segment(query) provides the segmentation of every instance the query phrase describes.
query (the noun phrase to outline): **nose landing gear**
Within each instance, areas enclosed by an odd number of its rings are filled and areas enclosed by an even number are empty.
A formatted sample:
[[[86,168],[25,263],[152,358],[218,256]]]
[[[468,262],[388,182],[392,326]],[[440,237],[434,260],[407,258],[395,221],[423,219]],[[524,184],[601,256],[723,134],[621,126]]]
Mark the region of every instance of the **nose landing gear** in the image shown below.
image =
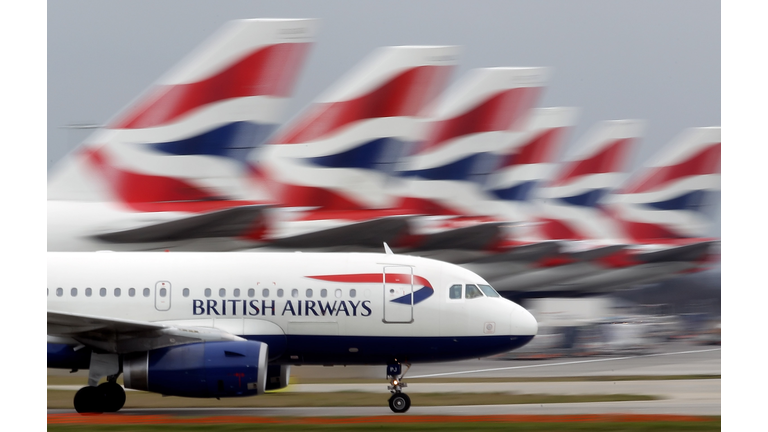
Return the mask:
[[[389,400],[389,406],[392,411],[396,413],[404,413],[411,407],[411,401],[408,395],[402,392],[402,388],[407,387],[407,385],[402,380],[411,365],[406,362],[406,371],[401,374],[401,364],[399,363],[387,365],[387,377],[390,381],[390,385],[388,388],[392,394]]]

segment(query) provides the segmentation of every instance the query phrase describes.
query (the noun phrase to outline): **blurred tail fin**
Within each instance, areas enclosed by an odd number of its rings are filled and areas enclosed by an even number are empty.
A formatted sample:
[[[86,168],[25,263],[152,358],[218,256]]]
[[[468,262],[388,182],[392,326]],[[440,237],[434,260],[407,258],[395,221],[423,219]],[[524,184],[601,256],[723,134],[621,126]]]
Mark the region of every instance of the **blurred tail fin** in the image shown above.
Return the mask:
[[[497,168],[490,176],[485,186],[485,192],[493,201],[486,206],[497,217],[512,224],[509,229],[511,237],[520,240],[541,240],[532,232],[531,223],[536,223],[536,205],[533,198],[536,189],[551,176],[555,161],[569,128],[575,124],[578,109],[565,107],[536,108],[530,111],[524,131],[516,135],[502,152]]]
[[[139,211],[161,211],[182,209],[184,202],[208,202],[203,207],[210,209],[235,200],[259,198],[244,180],[249,169],[245,156],[266,139],[281,119],[315,33],[316,20],[292,19],[242,20],[230,22],[157,82],[60,163],[49,182],[49,199],[72,200],[115,200]]]
[[[659,239],[706,237],[710,223],[706,217],[706,200],[709,195],[720,191],[721,127],[690,128],[680,134],[668,147],[627,182],[625,186],[612,197],[609,207],[629,238],[637,242],[647,242]]]
[[[543,238],[561,240],[614,239],[619,235],[617,229],[599,205],[603,197],[614,189],[624,175],[622,171],[626,157],[631,147],[641,135],[644,124],[637,120],[619,120],[602,122],[594,127],[585,136],[576,155],[562,165],[562,169],[547,186],[539,190],[540,203],[539,231]]]
[[[480,202],[487,199],[483,189],[488,177],[497,167],[503,150],[526,126],[528,114],[538,99],[550,70],[545,68],[489,68],[472,70],[447,92],[433,111],[431,120],[426,124],[426,137],[409,156],[404,159],[398,174],[401,180],[396,194],[401,197],[401,207],[417,213],[430,214],[476,215],[483,212]]]
[[[385,185],[406,145],[417,139],[419,122],[426,114],[426,109],[443,90],[457,60],[458,46],[399,46],[381,48],[370,55],[307,108],[295,119],[280,129],[265,150],[263,158],[279,202],[285,207],[318,207],[324,210],[341,211],[388,208],[393,204]]]
[[[555,158],[558,153],[567,129],[574,126],[577,112],[576,108],[554,107],[532,110],[524,134],[516,138],[508,149],[505,149],[500,162],[496,170],[492,175],[486,187],[487,191],[500,200],[511,201],[528,201],[531,195],[531,191],[541,182],[549,178]]]

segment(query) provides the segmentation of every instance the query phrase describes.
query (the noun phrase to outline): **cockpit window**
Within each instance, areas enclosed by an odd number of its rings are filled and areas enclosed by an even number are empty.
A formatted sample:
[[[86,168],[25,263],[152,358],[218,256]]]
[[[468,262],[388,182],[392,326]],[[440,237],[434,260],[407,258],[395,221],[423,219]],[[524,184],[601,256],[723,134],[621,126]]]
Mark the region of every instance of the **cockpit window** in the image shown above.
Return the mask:
[[[468,284],[466,286],[466,298],[469,299],[477,298],[479,297],[483,297],[483,293],[478,288],[476,285]]]
[[[479,287],[486,296],[491,297],[500,297],[499,293],[493,288],[489,285],[478,285]]]
[[[462,297],[462,285],[458,284],[456,285],[452,285],[449,289],[449,298],[452,299],[461,299]]]

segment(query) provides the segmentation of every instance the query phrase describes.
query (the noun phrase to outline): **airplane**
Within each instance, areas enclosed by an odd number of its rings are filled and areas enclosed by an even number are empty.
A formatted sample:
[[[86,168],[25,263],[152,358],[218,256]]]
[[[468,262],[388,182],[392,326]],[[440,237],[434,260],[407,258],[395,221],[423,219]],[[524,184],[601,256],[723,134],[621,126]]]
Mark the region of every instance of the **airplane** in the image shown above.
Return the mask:
[[[260,167],[279,205],[270,212],[270,221],[264,239],[270,246],[311,248],[337,246],[375,246],[394,239],[407,228],[404,214],[393,211],[393,199],[387,191],[387,184],[403,151],[418,139],[420,123],[428,107],[443,90],[456,63],[459,50],[454,46],[398,46],[380,48],[372,53],[278,131],[263,149],[252,156],[251,164]]]
[[[116,412],[126,403],[125,390],[115,381],[122,373],[125,388],[176,396],[208,398],[252,396],[289,385],[290,365],[386,365],[392,412],[405,413],[411,405],[403,378],[412,363],[460,360],[494,355],[524,346],[537,334],[538,324],[532,315],[519,305],[500,296],[483,278],[459,266],[422,257],[394,254],[385,243],[385,253],[196,252],[48,252],[47,257],[47,354],[48,368],[89,369],[88,384],[77,392],[73,401],[76,412]]]
[[[263,209],[275,203],[264,186],[256,182],[246,156],[277,128],[314,37],[316,19],[252,19],[231,21],[212,36],[53,168],[48,185],[48,251],[113,249],[131,250],[175,247],[191,249],[229,249],[247,244],[237,238],[244,232],[254,233],[255,227],[263,226]]]

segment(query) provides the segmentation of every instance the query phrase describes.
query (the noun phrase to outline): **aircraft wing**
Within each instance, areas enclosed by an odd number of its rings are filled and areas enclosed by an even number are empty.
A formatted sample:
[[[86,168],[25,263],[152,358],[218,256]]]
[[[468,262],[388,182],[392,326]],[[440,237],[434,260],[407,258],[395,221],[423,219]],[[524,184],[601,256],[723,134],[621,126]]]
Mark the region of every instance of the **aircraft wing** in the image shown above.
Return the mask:
[[[634,257],[640,261],[650,263],[661,262],[684,261],[695,261],[701,259],[712,249],[717,245],[713,241],[700,242],[682,245],[676,245],[658,248],[654,250],[642,251],[637,252]]]
[[[407,216],[372,216],[372,218],[363,220],[349,220],[329,218],[325,220],[320,219],[309,222],[310,226],[305,226],[303,232],[289,233],[283,236],[272,235],[267,237],[268,245],[279,248],[305,248],[350,247],[370,247],[379,250],[382,242],[394,243],[408,228]],[[313,221],[317,225],[312,225]]]
[[[263,211],[266,205],[244,205],[206,213],[171,221],[125,230],[100,234],[93,236],[100,240],[111,243],[140,243],[185,240],[198,238],[221,237],[236,237],[246,234],[257,222],[263,218]]]
[[[67,337],[75,340],[86,346],[113,353],[122,353],[151,350],[164,347],[204,341],[242,340],[242,338],[214,328],[177,326],[166,325],[142,321],[118,319],[65,312],[47,311],[47,335],[52,336]]]

